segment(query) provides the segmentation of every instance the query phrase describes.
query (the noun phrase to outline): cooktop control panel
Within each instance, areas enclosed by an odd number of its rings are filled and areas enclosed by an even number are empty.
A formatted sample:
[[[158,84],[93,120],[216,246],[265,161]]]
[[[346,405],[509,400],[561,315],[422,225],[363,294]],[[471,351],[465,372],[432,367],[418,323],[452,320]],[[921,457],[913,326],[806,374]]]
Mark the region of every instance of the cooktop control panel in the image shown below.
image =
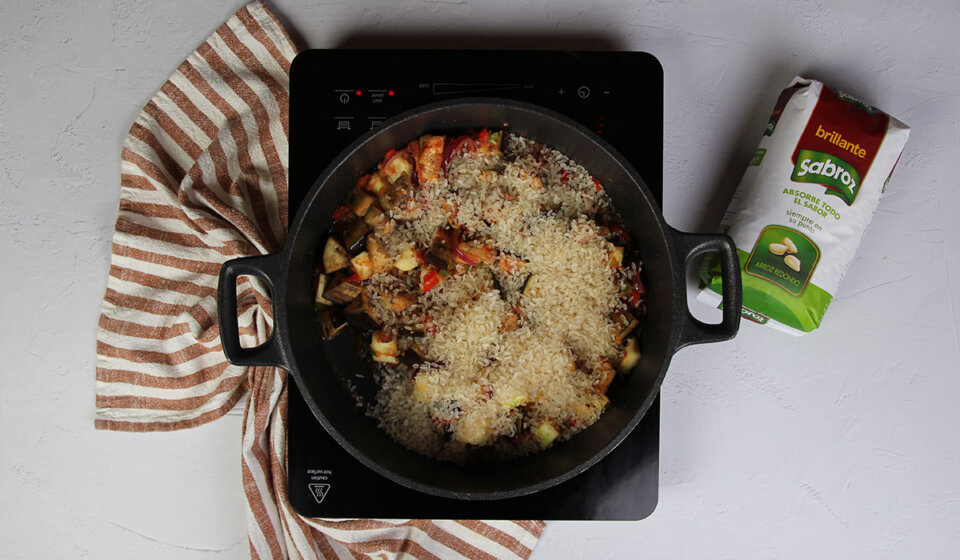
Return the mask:
[[[308,98],[290,104],[291,137],[316,147],[308,163],[300,160],[302,154],[292,152],[290,162],[291,184],[311,186],[327,164],[352,141],[397,114],[431,102],[468,97],[500,97],[537,104],[572,117],[608,141],[635,166],[657,197],[662,190],[662,71],[656,59],[649,54],[629,52],[500,51],[422,51],[318,50],[301,53],[292,64],[291,81],[299,90],[309,90]]]

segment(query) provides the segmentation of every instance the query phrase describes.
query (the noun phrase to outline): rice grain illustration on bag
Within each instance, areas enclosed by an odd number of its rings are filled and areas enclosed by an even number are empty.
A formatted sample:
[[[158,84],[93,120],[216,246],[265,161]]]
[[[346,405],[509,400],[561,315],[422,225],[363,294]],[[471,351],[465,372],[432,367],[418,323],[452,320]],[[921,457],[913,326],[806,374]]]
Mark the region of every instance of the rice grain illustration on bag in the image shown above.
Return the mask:
[[[729,235],[738,247],[743,283],[743,318],[800,336],[818,327],[856,251],[909,136],[909,128],[899,121],[853,97],[831,89],[818,81],[797,77],[780,94],[758,148],[722,220],[720,231]],[[720,302],[719,265],[708,258],[701,274],[706,285],[698,298],[716,306]]]

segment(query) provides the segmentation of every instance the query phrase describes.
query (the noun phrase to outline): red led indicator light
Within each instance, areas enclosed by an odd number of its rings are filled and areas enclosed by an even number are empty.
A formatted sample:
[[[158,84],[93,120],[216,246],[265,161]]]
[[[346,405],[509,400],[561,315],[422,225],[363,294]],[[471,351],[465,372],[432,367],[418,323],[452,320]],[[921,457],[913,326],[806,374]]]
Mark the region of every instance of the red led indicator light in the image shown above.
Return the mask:
[[[389,96],[394,96],[395,94],[394,90],[389,90],[388,93]]]
[[[360,96],[363,94],[362,90],[359,90],[359,89],[355,91],[355,95]]]

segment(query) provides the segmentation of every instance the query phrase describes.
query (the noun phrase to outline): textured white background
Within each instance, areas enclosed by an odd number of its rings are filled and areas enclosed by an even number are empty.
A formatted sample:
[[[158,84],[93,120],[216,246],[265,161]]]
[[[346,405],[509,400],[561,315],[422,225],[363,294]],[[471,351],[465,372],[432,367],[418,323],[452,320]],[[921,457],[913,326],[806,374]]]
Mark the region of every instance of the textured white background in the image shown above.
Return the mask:
[[[822,329],[797,340],[747,324],[734,342],[683,350],[676,356],[663,389],[660,504],[650,519],[632,523],[551,522],[533,558],[952,558],[960,547],[960,382],[956,366],[960,347],[960,164],[960,17],[956,1],[816,2],[773,0],[762,2],[537,1],[526,2],[447,0],[397,2],[277,0],[271,4],[307,47],[333,47],[358,34],[397,32],[464,45],[494,34],[514,36],[513,46],[602,46],[652,52],[665,66],[665,216],[676,228],[712,231],[756,143],[778,91],[797,72],[824,80],[890,112],[913,128],[904,156]],[[95,331],[118,202],[120,144],[135,115],[181,60],[240,5],[236,0],[197,2],[3,0],[0,4],[0,341],[0,549],[4,558],[242,558],[248,556],[238,462],[240,419],[235,415],[189,432],[139,435],[95,432],[92,428]]]

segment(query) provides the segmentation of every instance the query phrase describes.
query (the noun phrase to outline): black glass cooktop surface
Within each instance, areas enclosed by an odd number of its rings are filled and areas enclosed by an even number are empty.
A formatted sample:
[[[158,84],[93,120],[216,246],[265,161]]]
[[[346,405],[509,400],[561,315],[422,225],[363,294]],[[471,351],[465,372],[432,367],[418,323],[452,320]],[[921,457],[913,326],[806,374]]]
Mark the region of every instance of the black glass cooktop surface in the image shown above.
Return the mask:
[[[529,102],[563,113],[602,135],[635,166],[658,201],[662,204],[663,83],[661,66],[652,55],[634,52],[373,50],[310,50],[297,55],[291,75],[290,114],[290,220],[316,179],[343,148],[366,131],[377,128],[393,115],[435,101],[468,97],[499,97]],[[294,509],[305,516],[331,518],[433,518],[635,520],[648,516],[656,506],[658,494],[660,401],[658,397],[636,429],[609,455],[587,471],[555,487],[523,497],[490,501],[467,501],[435,497],[399,485],[366,467],[339,446],[312,414],[295,385],[289,387],[288,446],[288,493]]]

